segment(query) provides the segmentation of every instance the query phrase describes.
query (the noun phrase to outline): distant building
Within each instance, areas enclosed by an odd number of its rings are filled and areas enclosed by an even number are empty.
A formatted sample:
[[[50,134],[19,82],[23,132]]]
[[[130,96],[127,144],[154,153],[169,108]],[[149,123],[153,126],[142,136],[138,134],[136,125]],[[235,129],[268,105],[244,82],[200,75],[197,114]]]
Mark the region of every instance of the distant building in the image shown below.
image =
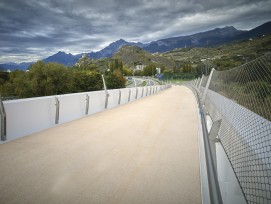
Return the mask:
[[[147,66],[145,65],[136,65],[135,68],[135,70],[140,70],[141,71]]]

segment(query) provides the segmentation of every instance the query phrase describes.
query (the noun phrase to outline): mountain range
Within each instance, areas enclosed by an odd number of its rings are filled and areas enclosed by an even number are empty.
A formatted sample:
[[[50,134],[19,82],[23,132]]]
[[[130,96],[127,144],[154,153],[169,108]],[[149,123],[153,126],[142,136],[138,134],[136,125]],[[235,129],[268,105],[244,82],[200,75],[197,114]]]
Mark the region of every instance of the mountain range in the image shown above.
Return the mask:
[[[271,21],[270,21],[248,31],[238,30],[232,26],[228,26],[223,28],[218,28],[211,30],[190,35],[185,36],[173,37],[150,42],[145,44],[140,42],[128,42],[122,39],[116,41],[110,44],[103,49],[97,52],[84,53],[76,55],[68,54],[64,52],[59,52],[42,60],[45,62],[55,62],[63,64],[67,66],[72,66],[81,58],[83,54],[86,54],[89,58],[96,59],[111,57],[122,47],[126,45],[135,46],[139,47],[146,51],[151,53],[162,52],[166,52],[177,48],[190,47],[200,47],[221,45],[221,44],[238,41],[246,39],[253,38],[264,35],[271,34]],[[25,63],[16,64],[14,63],[0,64],[0,68],[5,70],[9,69],[12,70],[19,69],[26,70],[33,62]]]

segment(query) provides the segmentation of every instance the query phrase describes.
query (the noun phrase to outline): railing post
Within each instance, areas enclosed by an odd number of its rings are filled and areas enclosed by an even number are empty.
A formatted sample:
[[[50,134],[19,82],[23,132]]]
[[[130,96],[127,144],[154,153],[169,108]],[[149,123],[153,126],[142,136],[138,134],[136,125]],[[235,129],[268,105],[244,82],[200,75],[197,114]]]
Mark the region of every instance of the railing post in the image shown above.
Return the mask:
[[[200,77],[198,77],[196,83],[195,85],[194,83],[195,87],[198,87],[198,82],[199,84]]]
[[[136,81],[134,77],[133,79],[135,88],[136,87],[137,87]]]
[[[0,107],[1,123],[1,140],[4,141],[7,139],[6,136],[6,114],[2,99],[0,96]]]
[[[135,99],[137,99],[138,95],[138,88],[136,86],[136,94]]]
[[[103,74],[102,76],[103,84],[105,92],[105,109],[107,109],[108,103],[108,99],[109,95],[107,91],[106,83],[105,82]]]
[[[131,92],[130,88],[129,91],[128,102],[130,102]]]
[[[206,97],[209,86],[212,78],[213,73],[215,69],[213,68],[209,76],[206,86],[204,91],[202,101],[204,105],[205,103]]]
[[[135,98],[136,100],[138,95],[138,91],[137,84],[135,78],[133,78],[134,80],[134,82],[136,90],[136,94]]]
[[[119,98],[118,105],[120,105],[121,101],[121,91],[119,89]]]
[[[88,115],[89,107],[89,96],[90,95],[86,94],[86,106],[85,115]]]
[[[55,95],[55,103],[56,109],[55,120],[55,124],[59,124],[59,113],[60,105],[59,100]]]
[[[202,83],[202,81],[204,76],[203,74],[200,80],[200,82],[197,88],[199,89]]]
[[[143,86],[142,89],[141,98],[143,98],[144,88]]]

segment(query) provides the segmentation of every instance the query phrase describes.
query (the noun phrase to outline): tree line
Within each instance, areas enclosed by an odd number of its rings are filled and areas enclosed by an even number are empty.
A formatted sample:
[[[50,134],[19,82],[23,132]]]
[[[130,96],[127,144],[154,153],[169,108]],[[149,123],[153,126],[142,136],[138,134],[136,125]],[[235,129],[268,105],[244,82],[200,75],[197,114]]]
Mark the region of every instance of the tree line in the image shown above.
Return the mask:
[[[45,63],[42,61],[38,61],[30,66],[29,70],[25,71],[18,70],[8,73],[1,72],[0,77],[0,92],[2,97],[9,97],[24,98],[44,96],[63,94],[81,92],[103,90],[102,74],[104,74],[106,84],[108,89],[121,88],[125,88],[126,80],[122,72],[122,68],[116,66],[120,65],[110,65],[114,70],[110,71],[110,70],[103,73],[97,67],[90,64],[86,64],[82,66],[75,66],[70,68],[58,63]]]

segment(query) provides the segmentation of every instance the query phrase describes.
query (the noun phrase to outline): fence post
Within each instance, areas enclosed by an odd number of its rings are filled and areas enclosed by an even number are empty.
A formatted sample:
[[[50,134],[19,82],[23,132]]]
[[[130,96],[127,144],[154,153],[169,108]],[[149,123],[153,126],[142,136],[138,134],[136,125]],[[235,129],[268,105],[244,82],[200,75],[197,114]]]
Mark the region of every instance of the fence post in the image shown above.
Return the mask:
[[[1,123],[1,140],[4,141],[7,139],[6,136],[6,114],[2,99],[0,96],[0,107]]]
[[[121,101],[121,90],[119,90],[119,98],[118,105],[120,105]]]
[[[199,89],[202,83],[202,81],[204,76],[203,74],[200,80],[200,82],[197,88]]]
[[[106,83],[105,82],[103,74],[102,76],[103,84],[105,92],[105,109],[107,109],[108,103],[108,99],[109,95],[107,91]]]
[[[141,98],[143,98],[144,88],[143,86],[142,89]]]
[[[216,148],[216,146],[215,146],[217,142],[221,139],[217,138],[220,128],[222,120],[221,118],[220,120],[214,121],[212,125],[208,136],[211,150],[212,155],[214,163],[216,164],[214,165],[216,170],[217,170]]]
[[[135,88],[136,87],[137,87],[136,81],[134,77],[133,79]]]
[[[60,105],[59,100],[55,95],[55,103],[56,109],[55,120],[55,124],[59,124],[59,113]]]
[[[89,107],[89,96],[90,95],[86,94],[86,106],[85,115],[88,115]]]
[[[198,77],[196,82],[195,87],[198,87],[198,82],[199,84],[200,77]]]
[[[137,99],[138,94],[138,90],[135,78],[133,78],[134,80],[134,82],[136,90],[136,94],[135,99]]]
[[[131,89],[129,89],[129,91],[128,102],[130,102],[131,93]]]
[[[204,105],[205,103],[206,97],[209,86],[212,78],[213,73],[215,69],[213,68],[209,76],[206,86],[204,91],[202,101]]]
[[[135,99],[137,99],[138,95],[138,88],[136,86],[136,94]]]

